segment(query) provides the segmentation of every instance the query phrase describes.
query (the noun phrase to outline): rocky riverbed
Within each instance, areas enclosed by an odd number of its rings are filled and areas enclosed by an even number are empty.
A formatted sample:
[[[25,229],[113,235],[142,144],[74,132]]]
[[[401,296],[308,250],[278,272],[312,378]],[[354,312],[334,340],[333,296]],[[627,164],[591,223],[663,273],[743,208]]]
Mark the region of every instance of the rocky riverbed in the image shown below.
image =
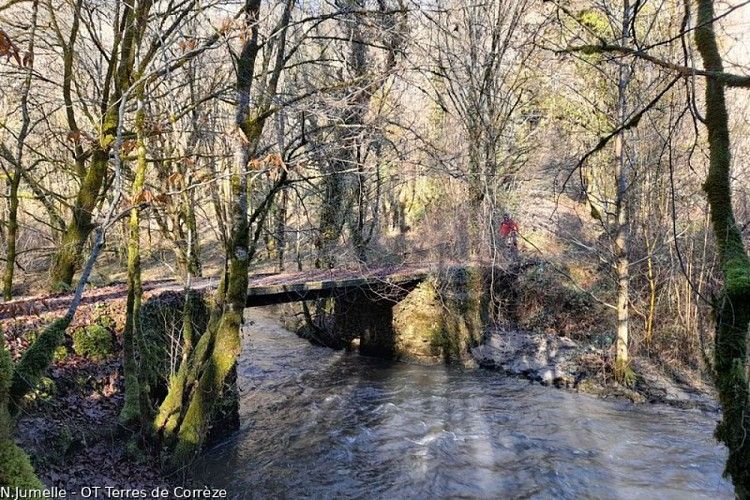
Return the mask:
[[[488,331],[482,344],[472,349],[471,353],[481,367],[501,371],[509,375],[526,378],[539,383],[598,395],[604,397],[624,397],[636,402],[662,403],[685,408],[698,408],[714,411],[719,408],[712,388],[690,373],[665,373],[648,359],[636,358],[631,363],[632,372],[628,385],[617,383],[611,374],[608,350],[577,342],[570,338],[551,333],[535,332],[504,326],[495,326]]]

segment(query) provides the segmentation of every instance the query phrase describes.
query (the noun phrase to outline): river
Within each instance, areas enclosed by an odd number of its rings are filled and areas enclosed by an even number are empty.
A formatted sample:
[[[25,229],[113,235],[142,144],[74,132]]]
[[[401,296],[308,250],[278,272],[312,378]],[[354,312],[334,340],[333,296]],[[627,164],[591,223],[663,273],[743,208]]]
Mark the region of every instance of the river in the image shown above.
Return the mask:
[[[720,476],[727,452],[711,437],[718,415],[657,405],[634,405],[624,401],[605,400],[542,386],[482,370],[472,371],[394,363],[313,346],[282,328],[268,311],[248,310],[249,325],[244,328],[244,351],[239,363],[238,380],[241,390],[241,429],[228,440],[212,449],[202,458],[197,479],[213,487],[227,488],[230,498],[362,497],[373,498],[689,498],[733,498],[731,484]]]

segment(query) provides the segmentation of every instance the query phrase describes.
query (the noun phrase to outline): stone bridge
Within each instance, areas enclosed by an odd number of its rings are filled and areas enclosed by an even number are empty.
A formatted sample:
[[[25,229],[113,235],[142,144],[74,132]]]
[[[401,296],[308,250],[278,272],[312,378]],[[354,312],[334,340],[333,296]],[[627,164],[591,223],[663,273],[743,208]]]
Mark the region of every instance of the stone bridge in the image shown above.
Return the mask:
[[[331,298],[333,302],[331,333],[343,345],[357,339],[360,353],[379,357],[402,359],[428,364],[442,363],[461,364],[473,364],[469,349],[481,343],[483,330],[495,308],[490,299],[492,295],[490,288],[499,286],[506,272],[496,268],[478,265],[474,266],[435,266],[349,270],[331,270],[250,277],[247,302],[248,307]]]

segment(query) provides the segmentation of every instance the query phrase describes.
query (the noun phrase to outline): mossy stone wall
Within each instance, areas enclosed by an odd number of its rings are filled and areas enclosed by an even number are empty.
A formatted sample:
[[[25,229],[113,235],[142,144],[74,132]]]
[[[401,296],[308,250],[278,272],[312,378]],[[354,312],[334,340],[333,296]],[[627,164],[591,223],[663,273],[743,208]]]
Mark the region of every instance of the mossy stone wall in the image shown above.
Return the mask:
[[[481,342],[484,328],[491,316],[491,273],[486,267],[456,266],[434,272],[397,302],[366,290],[362,290],[337,297],[334,313],[334,330],[338,337],[350,339],[360,338],[359,352],[365,355],[406,360],[426,364],[437,364],[441,363],[468,366],[475,365],[469,350]]]
[[[469,366],[475,365],[469,350],[481,342],[484,328],[491,318],[491,273],[488,268],[476,266],[456,266],[441,270],[431,275],[394,307],[392,323],[396,358],[428,364],[442,363]]]
[[[163,397],[169,379],[173,371],[177,370],[182,353],[181,333],[184,327],[183,315],[185,310],[185,291],[166,291],[148,298],[141,307],[140,316],[141,321],[142,343],[140,355],[141,363],[140,369],[144,371],[144,379],[148,384],[153,397]],[[200,291],[189,291],[192,336],[195,342],[206,331],[210,310],[206,294]]]

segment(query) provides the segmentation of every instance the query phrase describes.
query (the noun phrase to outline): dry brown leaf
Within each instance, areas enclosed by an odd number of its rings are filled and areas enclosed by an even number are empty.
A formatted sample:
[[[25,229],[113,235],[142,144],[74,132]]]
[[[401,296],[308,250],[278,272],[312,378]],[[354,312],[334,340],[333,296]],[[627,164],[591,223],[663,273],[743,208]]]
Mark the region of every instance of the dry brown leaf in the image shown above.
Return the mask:
[[[172,184],[173,185],[178,185],[182,183],[183,177],[181,173],[177,172],[175,172],[170,175],[167,179],[168,183]]]
[[[17,47],[12,41],[5,31],[0,28],[0,56],[6,56],[6,63],[12,57],[14,58],[19,66],[23,64],[20,56],[20,53]]]

